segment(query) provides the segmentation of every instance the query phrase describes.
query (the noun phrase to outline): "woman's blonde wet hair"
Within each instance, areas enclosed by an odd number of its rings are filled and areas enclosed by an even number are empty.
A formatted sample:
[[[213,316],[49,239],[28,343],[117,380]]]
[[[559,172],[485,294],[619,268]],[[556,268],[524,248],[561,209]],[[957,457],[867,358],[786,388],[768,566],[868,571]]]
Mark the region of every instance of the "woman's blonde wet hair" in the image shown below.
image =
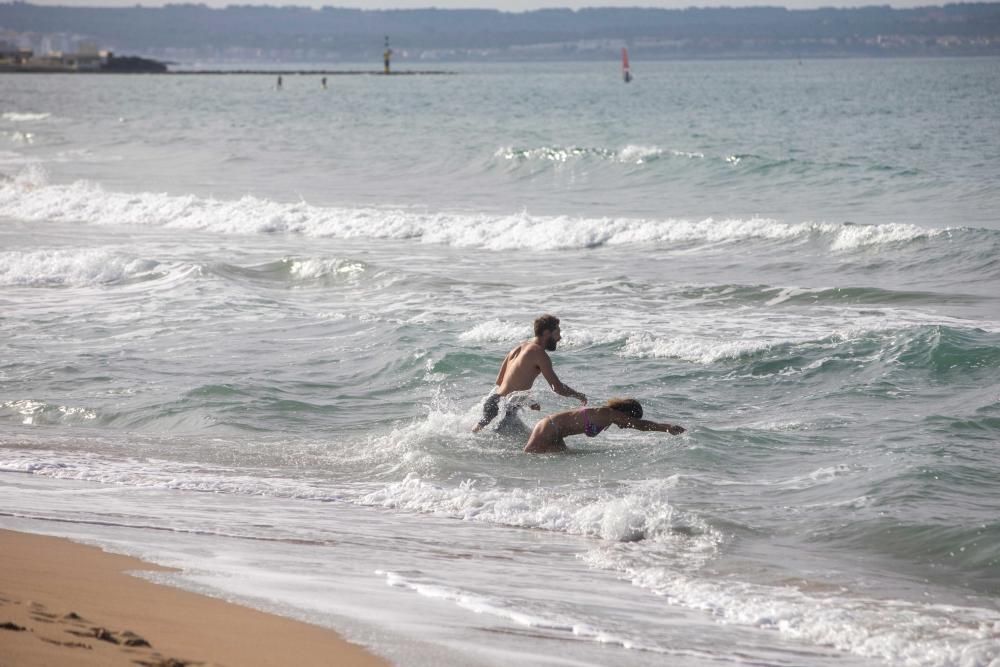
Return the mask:
[[[643,415],[643,410],[641,405],[637,400],[630,398],[614,398],[607,401],[606,406],[626,414],[637,419],[641,419]]]

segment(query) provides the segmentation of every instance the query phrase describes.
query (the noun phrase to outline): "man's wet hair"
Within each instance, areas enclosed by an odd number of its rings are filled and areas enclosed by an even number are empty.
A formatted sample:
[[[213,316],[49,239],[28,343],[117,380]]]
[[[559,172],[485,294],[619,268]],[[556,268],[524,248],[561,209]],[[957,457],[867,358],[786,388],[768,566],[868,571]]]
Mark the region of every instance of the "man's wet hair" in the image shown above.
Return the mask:
[[[559,327],[560,322],[559,318],[548,313],[537,318],[534,322],[534,336],[541,336],[546,331],[554,330]]]

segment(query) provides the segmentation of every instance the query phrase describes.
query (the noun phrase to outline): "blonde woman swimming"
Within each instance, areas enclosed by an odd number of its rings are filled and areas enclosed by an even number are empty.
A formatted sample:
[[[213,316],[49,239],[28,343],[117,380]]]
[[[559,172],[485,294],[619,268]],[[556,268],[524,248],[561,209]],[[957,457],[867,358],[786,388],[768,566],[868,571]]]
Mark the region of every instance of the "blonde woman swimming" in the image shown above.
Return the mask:
[[[613,424],[623,429],[627,428],[643,431],[659,431],[677,435],[686,431],[682,426],[665,423],[661,423],[642,419],[643,411],[639,402],[634,399],[615,398],[608,401],[604,406],[591,408],[586,407],[554,414],[541,419],[535,426],[524,449],[528,453],[545,453],[566,451],[565,437],[582,434],[593,438]]]

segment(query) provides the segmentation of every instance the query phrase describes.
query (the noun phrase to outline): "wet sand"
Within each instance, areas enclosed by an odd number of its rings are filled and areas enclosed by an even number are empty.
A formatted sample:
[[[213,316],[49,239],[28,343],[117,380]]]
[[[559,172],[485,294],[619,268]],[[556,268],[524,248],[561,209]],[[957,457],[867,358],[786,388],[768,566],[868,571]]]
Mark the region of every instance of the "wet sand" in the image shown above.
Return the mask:
[[[346,641],[331,630],[272,615],[141,579],[127,572],[169,570],[129,557],[107,553],[99,549],[58,538],[0,530],[0,667],[39,667],[44,665],[181,667],[185,665],[272,666],[317,666],[386,667],[389,663]]]

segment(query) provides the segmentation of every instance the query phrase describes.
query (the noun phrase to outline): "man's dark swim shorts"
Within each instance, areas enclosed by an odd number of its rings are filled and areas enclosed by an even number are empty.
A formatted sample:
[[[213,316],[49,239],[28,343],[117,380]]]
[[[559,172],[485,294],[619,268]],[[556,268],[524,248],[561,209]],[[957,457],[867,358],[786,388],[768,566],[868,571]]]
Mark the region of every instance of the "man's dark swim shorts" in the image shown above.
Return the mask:
[[[491,422],[499,413],[499,404],[502,397],[498,393],[494,392],[489,395],[485,400],[483,406],[483,415],[477,425],[477,429],[481,429]]]

